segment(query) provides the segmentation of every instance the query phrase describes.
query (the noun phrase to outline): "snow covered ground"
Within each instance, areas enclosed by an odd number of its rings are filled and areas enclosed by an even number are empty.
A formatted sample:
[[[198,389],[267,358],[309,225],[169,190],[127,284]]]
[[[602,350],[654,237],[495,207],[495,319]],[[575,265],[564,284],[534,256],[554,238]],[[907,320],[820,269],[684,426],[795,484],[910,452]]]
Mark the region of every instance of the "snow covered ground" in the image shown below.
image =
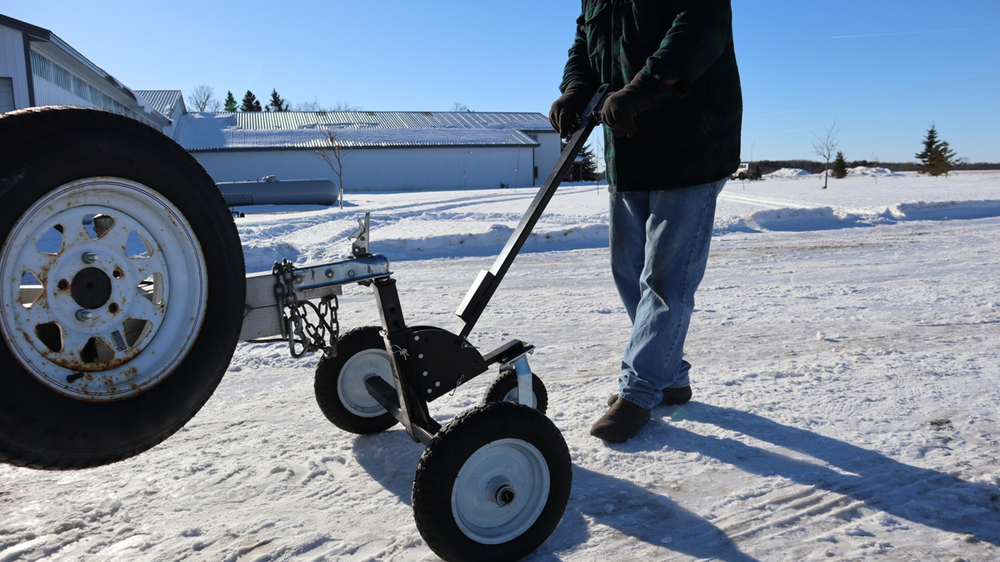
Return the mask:
[[[531,560],[1000,560],[1000,174],[954,174],[948,178],[857,175],[822,186],[821,177],[787,174],[760,182],[730,182],[720,199],[713,249],[687,346],[696,398],[686,406],[656,409],[652,422],[627,444],[607,446],[587,434],[591,423],[604,412],[629,327],[608,269],[606,195],[603,185],[563,186],[471,337],[487,351],[514,337],[537,345],[530,364],[547,384],[550,415],[568,441],[574,464],[573,492],[562,523]],[[217,393],[187,427],[152,451],[116,465],[77,472],[42,472],[0,465],[0,560],[410,561],[436,559],[416,531],[410,506],[410,483],[422,449],[398,428],[368,438],[345,434],[325,421],[311,394],[316,357],[294,361],[281,344],[241,344]],[[372,250],[389,256],[409,324],[456,328],[454,311],[480,268],[487,270],[534,194],[533,189],[347,196],[347,208],[316,208],[238,218],[249,271],[263,270],[282,257],[302,262],[338,259],[350,250],[346,237],[364,211],[372,211]],[[351,287],[340,300],[344,329],[378,323],[370,289]],[[441,422],[478,403],[490,377],[483,375],[430,405]]]

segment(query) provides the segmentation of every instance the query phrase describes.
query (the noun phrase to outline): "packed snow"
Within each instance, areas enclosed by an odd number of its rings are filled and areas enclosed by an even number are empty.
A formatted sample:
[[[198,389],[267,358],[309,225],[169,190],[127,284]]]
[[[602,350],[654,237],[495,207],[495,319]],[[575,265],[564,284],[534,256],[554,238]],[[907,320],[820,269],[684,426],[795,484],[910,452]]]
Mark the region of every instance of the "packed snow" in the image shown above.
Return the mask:
[[[713,247],[686,348],[695,396],[686,406],[657,408],[649,425],[627,444],[607,446],[587,433],[612,392],[629,325],[608,271],[606,185],[562,186],[470,338],[487,351],[514,337],[536,345],[530,366],[544,380],[550,397],[548,413],[568,442],[574,466],[572,495],[559,527],[529,560],[906,560],[987,561],[1000,557],[1000,173],[954,174],[947,178],[861,174],[840,180],[792,173],[758,182],[730,181],[720,198]],[[0,465],[0,560],[435,561],[412,520],[409,485],[422,450],[399,427],[365,438],[342,432],[324,418],[311,395],[316,356],[294,361],[283,344],[243,344],[215,395],[188,426],[156,448],[126,462],[78,472],[44,472]],[[371,212],[372,250],[389,257],[409,324],[457,328],[454,312],[479,269],[488,269],[535,193],[532,189],[351,195],[349,183],[345,207],[257,208],[238,220],[248,271],[266,270],[283,257],[301,264],[340,259],[349,253],[348,237],[365,211]],[[340,299],[342,329],[379,323],[370,288],[351,286]],[[442,423],[480,401],[491,372],[431,404],[431,413]]]

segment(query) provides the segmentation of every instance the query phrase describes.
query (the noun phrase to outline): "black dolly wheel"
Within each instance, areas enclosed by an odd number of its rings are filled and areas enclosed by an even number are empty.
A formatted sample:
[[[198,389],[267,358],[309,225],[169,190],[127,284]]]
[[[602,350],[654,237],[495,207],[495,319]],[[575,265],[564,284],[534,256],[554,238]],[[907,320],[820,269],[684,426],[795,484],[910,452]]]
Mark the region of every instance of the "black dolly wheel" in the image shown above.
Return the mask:
[[[541,413],[527,406],[508,402],[494,402],[464,411],[436,434],[421,457],[413,483],[412,502],[417,527],[428,546],[443,559],[451,561],[468,560],[479,562],[490,560],[511,561],[520,559],[537,549],[555,529],[567,505],[572,481],[571,461],[567,446],[556,426]]]
[[[369,434],[381,432],[393,426],[397,421],[368,392],[364,381],[377,375],[394,387],[391,358],[385,349],[385,344],[379,327],[363,327],[348,332],[338,340],[336,356],[322,358],[317,366],[314,385],[316,399],[325,416],[336,426],[346,431],[359,434]]]
[[[61,469],[101,465],[127,458],[154,446],[182,427],[205,404],[226,371],[241,330],[245,289],[243,254],[236,227],[213,181],[193,157],[163,134],[128,117],[82,108],[35,108],[0,116],[0,328],[5,342],[0,349],[0,461],[31,467]]]
[[[519,402],[517,377],[515,371],[506,368],[490,385],[485,394],[484,403],[505,401],[510,402]],[[547,391],[540,378],[532,373],[532,397],[530,405],[543,414],[547,411]]]

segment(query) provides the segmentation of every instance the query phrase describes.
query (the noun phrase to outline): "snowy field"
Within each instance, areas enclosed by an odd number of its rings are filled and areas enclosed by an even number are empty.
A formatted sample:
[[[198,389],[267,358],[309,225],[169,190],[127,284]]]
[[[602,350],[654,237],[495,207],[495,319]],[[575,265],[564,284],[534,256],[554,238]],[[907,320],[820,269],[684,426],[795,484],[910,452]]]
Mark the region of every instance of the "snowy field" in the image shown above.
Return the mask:
[[[777,561],[794,560],[993,561],[1000,553],[1000,174],[955,174],[947,178],[859,175],[831,181],[785,172],[762,182],[730,182],[721,196],[708,272],[700,291],[687,346],[695,398],[686,406],[655,409],[652,422],[627,444],[608,446],[588,435],[589,427],[605,410],[629,327],[608,270],[606,187],[579,185],[562,187],[471,337],[486,351],[513,337],[537,345],[531,364],[549,388],[549,412],[569,445],[574,465],[573,492],[560,526],[529,560],[602,561],[669,560]],[[293,361],[283,344],[241,344],[217,393],[187,427],[151,451],[116,465],[77,472],[42,472],[0,465],[0,560],[161,561],[397,561],[436,560],[416,530],[410,506],[410,485],[422,448],[398,428],[368,438],[346,434],[325,421],[311,394],[316,357]],[[249,271],[264,270],[283,257],[300,263],[337,259],[350,251],[347,237],[364,211],[372,212],[372,250],[389,256],[409,324],[457,328],[454,312],[479,270],[488,268],[535,193],[512,190],[347,196],[347,207],[250,214],[238,220]],[[490,377],[484,374],[430,405],[440,422],[479,402]],[[340,301],[344,329],[378,323],[370,289],[350,287]]]

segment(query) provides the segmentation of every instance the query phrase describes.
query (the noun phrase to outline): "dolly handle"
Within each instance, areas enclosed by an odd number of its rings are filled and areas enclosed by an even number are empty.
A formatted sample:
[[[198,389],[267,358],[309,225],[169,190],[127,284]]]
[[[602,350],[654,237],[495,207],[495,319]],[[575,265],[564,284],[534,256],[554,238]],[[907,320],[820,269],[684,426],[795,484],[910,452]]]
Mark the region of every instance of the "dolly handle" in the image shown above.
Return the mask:
[[[581,117],[581,123],[570,138],[551,171],[515,230],[489,271],[481,271],[456,313],[465,323],[461,333],[462,338],[467,338],[495,292],[497,287],[510,267],[559,185],[570,169],[575,159],[600,120],[600,111],[609,92],[609,85],[602,85],[594,95]]]

